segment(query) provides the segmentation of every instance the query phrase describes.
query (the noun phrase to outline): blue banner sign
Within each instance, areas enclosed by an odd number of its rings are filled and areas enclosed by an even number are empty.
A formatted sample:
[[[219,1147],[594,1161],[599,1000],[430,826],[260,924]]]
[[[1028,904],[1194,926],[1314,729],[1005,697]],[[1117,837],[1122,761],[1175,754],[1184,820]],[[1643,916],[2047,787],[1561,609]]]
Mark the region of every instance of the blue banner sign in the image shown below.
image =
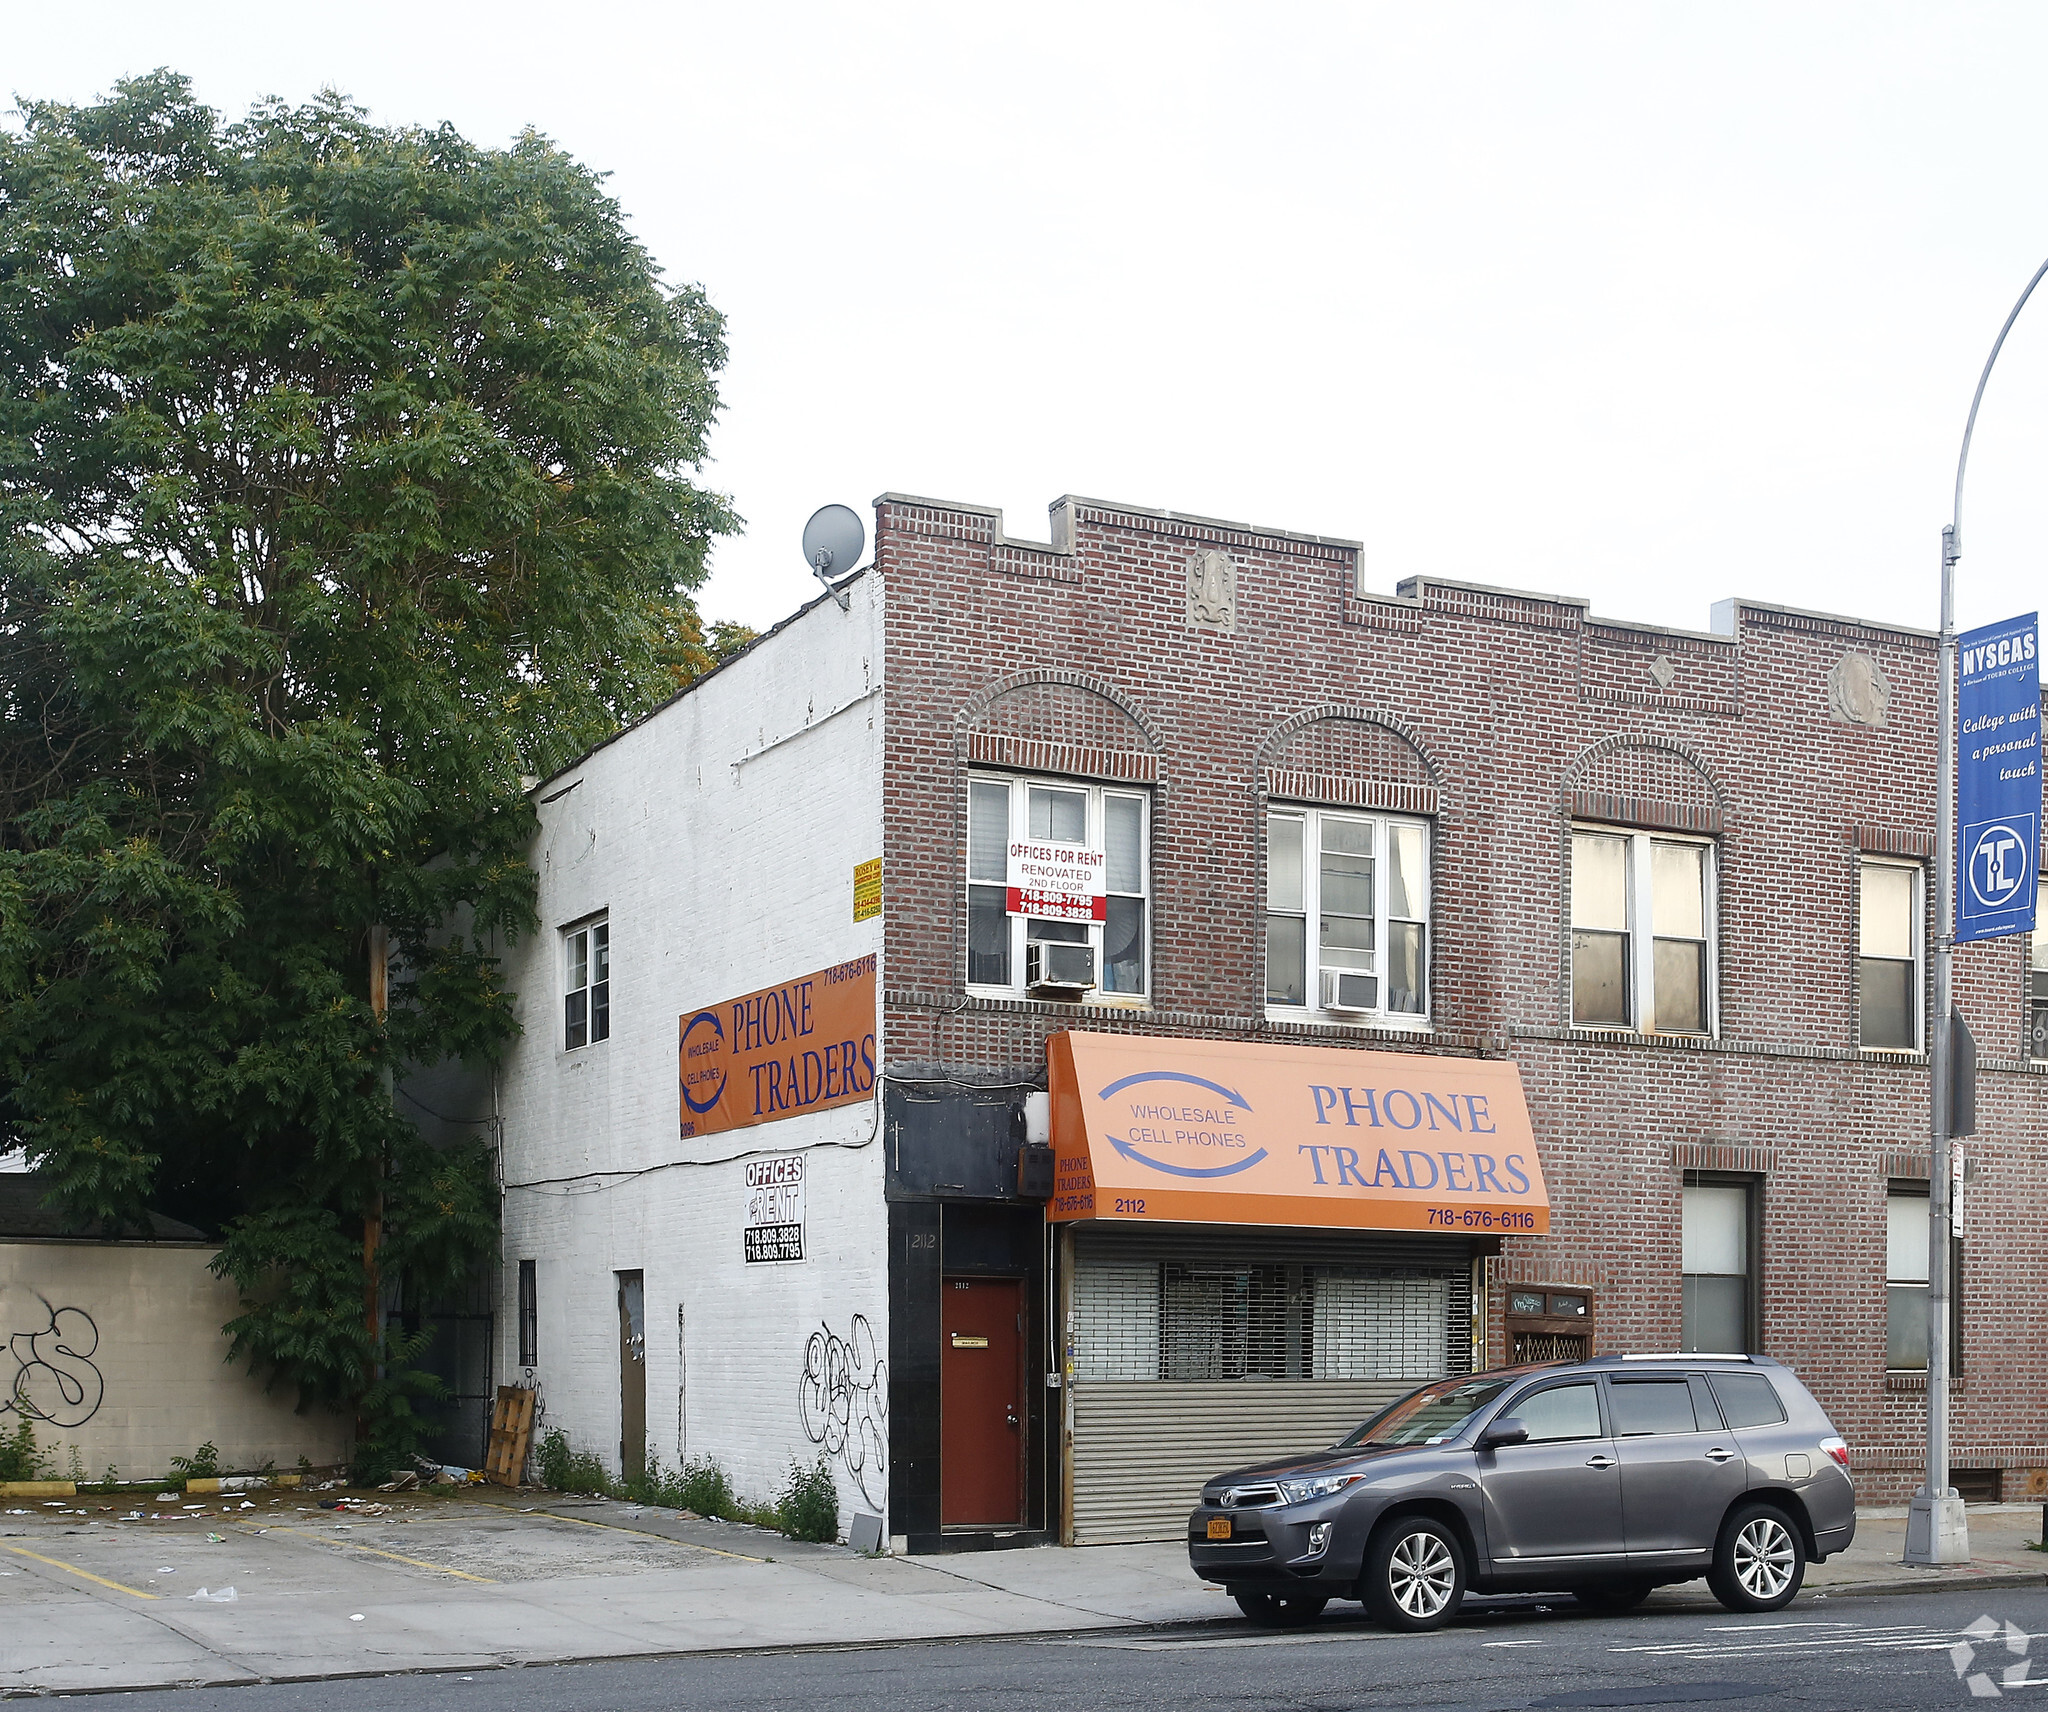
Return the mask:
[[[2036,880],[2042,801],[2040,733],[2041,693],[2037,615],[2029,614],[1963,634],[1959,639],[1957,809],[1956,942],[1963,943],[2034,931]]]

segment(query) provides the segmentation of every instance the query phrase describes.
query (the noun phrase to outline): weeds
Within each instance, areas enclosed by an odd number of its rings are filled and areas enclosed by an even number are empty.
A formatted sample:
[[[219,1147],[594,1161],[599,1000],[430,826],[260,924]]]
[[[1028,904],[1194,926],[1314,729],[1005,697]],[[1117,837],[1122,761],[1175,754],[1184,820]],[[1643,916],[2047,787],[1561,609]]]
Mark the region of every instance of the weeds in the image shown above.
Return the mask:
[[[174,1456],[169,1460],[173,1473],[187,1480],[217,1478],[220,1473],[218,1448],[211,1440],[200,1446],[191,1457]]]
[[[541,1482],[552,1490],[583,1495],[610,1495],[614,1485],[595,1453],[572,1451],[566,1432],[558,1428],[545,1434],[536,1456]]]
[[[651,1459],[644,1473],[624,1480],[614,1480],[594,1453],[574,1449],[565,1431],[558,1428],[545,1433],[534,1456],[542,1485],[560,1492],[617,1498],[658,1508],[690,1511],[700,1516],[786,1531],[787,1499],[768,1504],[753,1504],[736,1493],[728,1474],[710,1458],[691,1459],[672,1470]],[[827,1491],[836,1537],[836,1498],[826,1472]]]
[[[838,1538],[839,1507],[836,1486],[827,1460],[822,1454],[812,1466],[793,1463],[777,1505],[782,1531],[796,1540],[830,1544]]]
[[[27,1416],[21,1416],[11,1434],[0,1428],[0,1481],[26,1481],[46,1478],[52,1465],[50,1456],[38,1451],[32,1425]]]

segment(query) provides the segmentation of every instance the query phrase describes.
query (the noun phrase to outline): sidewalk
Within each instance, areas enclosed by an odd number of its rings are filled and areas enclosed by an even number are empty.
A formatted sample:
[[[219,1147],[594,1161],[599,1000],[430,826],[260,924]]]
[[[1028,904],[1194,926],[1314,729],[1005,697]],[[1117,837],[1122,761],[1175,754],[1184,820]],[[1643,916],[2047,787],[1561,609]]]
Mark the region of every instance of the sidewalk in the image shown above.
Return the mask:
[[[841,1547],[806,1546],[769,1533],[611,1502],[508,1493],[496,1497],[403,1495],[384,1518],[320,1512],[310,1497],[258,1495],[132,1522],[94,1498],[13,1507],[0,1518],[0,1691],[64,1691],[291,1680],[403,1671],[454,1671],[662,1654],[1039,1634],[1237,1620],[1227,1595],[1192,1578],[1178,1542],[1067,1550],[1052,1548],[917,1558],[862,1558]],[[1905,1512],[1866,1512],[1851,1552],[1809,1571],[1807,1595],[2043,1584],[2048,1557],[2025,1549],[2039,1534],[2038,1507],[1985,1507],[1971,1509],[1973,1564],[1953,1570],[1909,1570],[1899,1563]],[[1711,1605],[1701,1583],[1658,1593],[1657,1606]],[[233,1586],[233,1604],[194,1599]]]

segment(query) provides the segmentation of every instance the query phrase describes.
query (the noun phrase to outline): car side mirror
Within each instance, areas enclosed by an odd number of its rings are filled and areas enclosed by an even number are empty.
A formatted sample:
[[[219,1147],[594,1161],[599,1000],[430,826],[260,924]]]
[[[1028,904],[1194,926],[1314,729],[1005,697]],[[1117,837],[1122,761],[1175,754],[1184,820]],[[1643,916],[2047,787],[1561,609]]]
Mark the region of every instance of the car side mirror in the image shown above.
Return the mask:
[[[1494,1449],[1502,1446],[1526,1443],[1530,1437],[1525,1425],[1519,1418],[1498,1418],[1482,1432],[1477,1446],[1481,1450]]]

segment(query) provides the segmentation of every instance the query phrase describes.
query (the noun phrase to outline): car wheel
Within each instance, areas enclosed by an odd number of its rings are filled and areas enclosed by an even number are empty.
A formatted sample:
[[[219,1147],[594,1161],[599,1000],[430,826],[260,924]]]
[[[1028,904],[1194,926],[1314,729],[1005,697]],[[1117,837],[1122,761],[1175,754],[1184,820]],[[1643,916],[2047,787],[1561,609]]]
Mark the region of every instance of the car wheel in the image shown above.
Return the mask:
[[[1360,1594],[1371,1616],[1383,1626],[1406,1631],[1438,1629],[1456,1615],[1465,1592],[1466,1574],[1462,1551],[1449,1529],[1424,1515],[1398,1518],[1378,1531],[1367,1549]]]
[[[1642,1604],[1653,1589],[1653,1584],[1645,1580],[1622,1580],[1589,1584],[1572,1590],[1575,1602],[1590,1609],[1610,1614],[1619,1614],[1634,1610]]]
[[[1269,1626],[1287,1627],[1304,1625],[1314,1622],[1328,1603],[1327,1597],[1302,1595],[1278,1596],[1260,1593],[1242,1592],[1233,1596],[1245,1616],[1253,1622]]]
[[[1738,1509],[1724,1525],[1707,1582],[1716,1599],[1730,1611],[1749,1613],[1777,1611],[1790,1603],[1803,1582],[1807,1556],[1796,1526],[1785,1514],[1772,1506],[1753,1504]]]

